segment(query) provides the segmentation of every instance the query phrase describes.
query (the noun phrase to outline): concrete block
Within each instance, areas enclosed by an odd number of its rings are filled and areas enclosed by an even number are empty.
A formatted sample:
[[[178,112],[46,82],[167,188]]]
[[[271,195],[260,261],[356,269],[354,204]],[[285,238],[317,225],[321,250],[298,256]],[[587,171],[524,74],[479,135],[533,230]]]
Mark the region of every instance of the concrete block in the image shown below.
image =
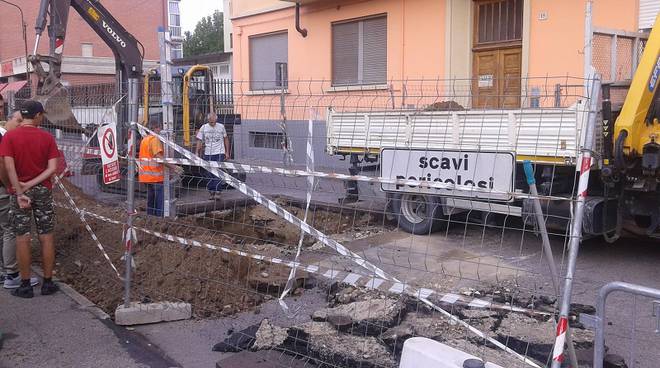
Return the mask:
[[[180,303],[168,302],[150,303],[142,304],[144,303],[132,302],[128,308],[123,305],[118,306],[115,312],[115,323],[118,325],[136,325],[179,320],[190,319],[192,314],[192,309],[190,303]]]

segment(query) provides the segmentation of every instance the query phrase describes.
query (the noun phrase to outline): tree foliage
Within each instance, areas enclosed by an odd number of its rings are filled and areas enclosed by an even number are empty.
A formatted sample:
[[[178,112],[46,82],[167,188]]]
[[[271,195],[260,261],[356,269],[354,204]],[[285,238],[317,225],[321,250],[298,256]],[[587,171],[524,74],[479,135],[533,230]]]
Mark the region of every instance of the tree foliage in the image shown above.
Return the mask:
[[[224,40],[223,33],[224,29],[223,22],[223,13],[217,10],[212,15],[202,18],[197,24],[193,33],[186,31],[184,35],[183,49],[183,53],[185,57],[202,55],[211,53],[222,52],[224,49]]]

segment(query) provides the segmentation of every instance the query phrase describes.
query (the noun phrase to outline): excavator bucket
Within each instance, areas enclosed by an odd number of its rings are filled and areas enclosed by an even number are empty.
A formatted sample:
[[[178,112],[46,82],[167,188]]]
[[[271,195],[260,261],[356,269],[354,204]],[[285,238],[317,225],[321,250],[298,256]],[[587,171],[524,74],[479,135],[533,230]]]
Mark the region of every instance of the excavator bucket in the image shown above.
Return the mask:
[[[46,112],[47,124],[45,125],[68,132],[83,132],[84,128],[79,123],[73,113],[73,110],[70,101],[70,94],[67,88],[60,83],[47,94],[36,94],[33,98],[42,103]]]

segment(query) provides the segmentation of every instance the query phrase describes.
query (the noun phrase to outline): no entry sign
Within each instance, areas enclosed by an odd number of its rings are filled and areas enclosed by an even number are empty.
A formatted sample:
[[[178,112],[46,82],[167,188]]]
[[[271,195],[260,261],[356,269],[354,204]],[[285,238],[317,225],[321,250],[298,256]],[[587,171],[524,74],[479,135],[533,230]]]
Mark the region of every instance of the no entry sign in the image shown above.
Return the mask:
[[[118,158],[116,135],[116,123],[111,123],[106,125],[99,127],[97,134],[100,147],[103,170],[103,182],[107,185],[119,181],[121,176]]]

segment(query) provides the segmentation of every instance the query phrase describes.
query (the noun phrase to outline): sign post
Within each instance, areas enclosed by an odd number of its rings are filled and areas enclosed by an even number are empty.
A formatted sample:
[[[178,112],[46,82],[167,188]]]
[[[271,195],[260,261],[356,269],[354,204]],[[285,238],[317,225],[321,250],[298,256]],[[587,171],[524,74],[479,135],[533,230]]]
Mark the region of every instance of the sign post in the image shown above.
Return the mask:
[[[103,183],[106,185],[119,181],[121,176],[117,150],[116,131],[116,123],[112,123],[102,126],[98,130],[98,140],[100,144],[101,157],[103,168]]]

